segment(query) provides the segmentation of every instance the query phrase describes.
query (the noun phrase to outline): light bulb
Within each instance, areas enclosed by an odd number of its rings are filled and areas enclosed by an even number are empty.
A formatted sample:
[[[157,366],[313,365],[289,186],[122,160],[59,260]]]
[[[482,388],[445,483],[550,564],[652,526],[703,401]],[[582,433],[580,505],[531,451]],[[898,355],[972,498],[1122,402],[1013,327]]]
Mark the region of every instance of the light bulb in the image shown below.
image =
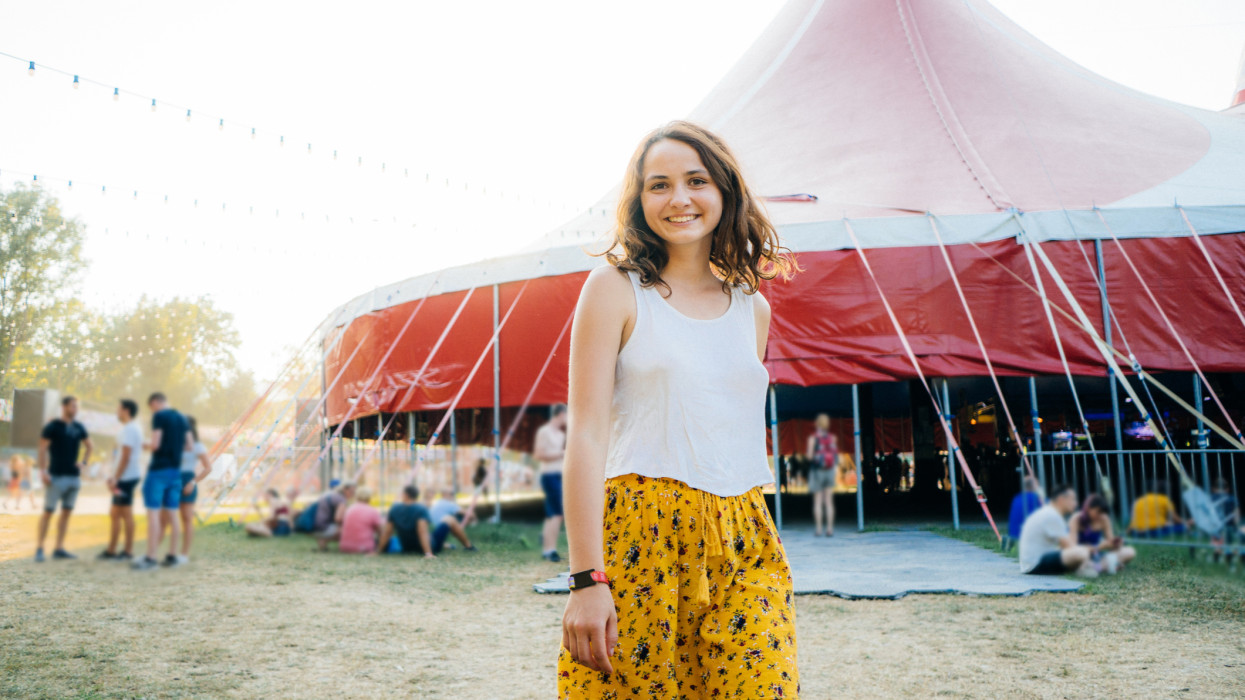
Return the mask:
[[[253,127],[251,130],[251,137],[253,141],[256,137],[256,129]]]
[[[74,75],[73,80],[73,88],[75,89],[79,89],[80,85],[79,75]]]
[[[115,87],[114,86],[113,100],[115,101],[119,101],[119,88]]]
[[[151,112],[155,112],[157,108],[157,103],[155,98],[153,98],[151,102]]]
[[[312,146],[309,142],[307,145],[307,153],[310,155],[312,151]]]
[[[191,110],[187,108],[186,115],[186,121],[189,122],[191,121]]]
[[[284,135],[280,136],[279,144],[280,146],[284,146]]]
[[[29,61],[28,75],[32,77],[35,75],[35,65],[34,61]]]
[[[334,150],[333,151],[333,160],[336,161],[338,157],[338,153],[336,149]]]
[[[69,180],[67,184],[67,188],[70,190],[72,190],[73,186],[73,184],[72,180]]]
[[[357,161],[357,165],[361,167],[362,163],[362,158],[363,157],[359,156]]]
[[[218,130],[223,131],[224,127],[224,122],[223,118],[220,118],[218,126]]]

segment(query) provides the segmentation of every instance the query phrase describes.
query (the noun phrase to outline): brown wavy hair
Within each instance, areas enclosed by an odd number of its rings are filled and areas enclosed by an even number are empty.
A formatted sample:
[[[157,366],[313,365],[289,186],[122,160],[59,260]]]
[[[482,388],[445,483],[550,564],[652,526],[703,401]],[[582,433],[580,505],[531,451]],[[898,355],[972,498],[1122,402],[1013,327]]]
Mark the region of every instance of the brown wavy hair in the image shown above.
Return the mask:
[[[720,138],[703,127],[687,121],[672,121],[648,134],[641,142],[628,165],[617,210],[617,224],[612,245],[604,254],[611,264],[623,270],[638,272],[643,286],[661,285],[669,289],[660,274],[669,260],[664,241],[647,225],[641,202],[645,158],[653,145],[665,139],[678,140],[695,150],[722,196],[722,215],[712,235],[709,264],[722,281],[724,292],[735,286],[744,286],[750,294],[756,292],[761,282],[781,276],[786,279],[799,269],[789,250],[780,244],[776,230],[756,197],[747,187],[735,156]]]

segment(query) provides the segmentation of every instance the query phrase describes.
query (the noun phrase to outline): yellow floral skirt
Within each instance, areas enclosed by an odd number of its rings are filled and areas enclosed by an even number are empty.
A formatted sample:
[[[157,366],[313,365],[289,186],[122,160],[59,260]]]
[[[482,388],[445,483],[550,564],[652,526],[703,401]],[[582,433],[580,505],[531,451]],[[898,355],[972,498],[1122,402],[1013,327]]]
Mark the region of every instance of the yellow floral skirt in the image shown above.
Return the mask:
[[[671,479],[626,475],[607,480],[604,520],[604,556],[617,611],[619,637],[611,662],[615,673],[606,675],[575,662],[565,648],[560,649],[558,660],[558,699],[585,700],[732,698],[753,700],[797,697],[799,691],[791,576],[785,555],[759,487],[736,497],[718,497]]]

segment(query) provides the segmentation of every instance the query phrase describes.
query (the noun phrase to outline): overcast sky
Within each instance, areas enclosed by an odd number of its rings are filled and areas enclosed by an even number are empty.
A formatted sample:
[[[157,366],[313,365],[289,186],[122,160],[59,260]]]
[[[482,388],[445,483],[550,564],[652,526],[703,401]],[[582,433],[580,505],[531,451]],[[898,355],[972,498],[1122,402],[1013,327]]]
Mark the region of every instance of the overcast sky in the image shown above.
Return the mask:
[[[83,284],[84,299],[97,307],[118,308],[143,293],[160,298],[207,294],[238,317],[241,361],[264,376],[333,308],[367,289],[440,267],[511,251],[591,205],[616,182],[637,139],[655,124],[687,114],[733,64],[783,4],[779,0],[713,1],[380,3],[238,2],[0,2],[0,51],[101,82],[72,89],[72,78],[0,58],[0,182],[6,188],[34,172],[86,225],[91,269]],[[996,6],[1056,50],[1114,81],[1176,101],[1219,111],[1229,105],[1245,40],[1245,3],[1234,0],[997,0]]]

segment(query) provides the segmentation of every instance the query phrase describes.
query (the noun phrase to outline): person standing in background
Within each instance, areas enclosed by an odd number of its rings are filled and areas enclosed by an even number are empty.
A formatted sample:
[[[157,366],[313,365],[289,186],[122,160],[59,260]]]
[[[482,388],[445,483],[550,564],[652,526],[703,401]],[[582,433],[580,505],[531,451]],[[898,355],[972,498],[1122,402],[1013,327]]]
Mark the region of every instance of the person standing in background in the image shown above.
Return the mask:
[[[185,562],[185,558],[177,555],[179,531],[178,514],[182,485],[180,470],[183,451],[193,448],[187,422],[180,412],[168,407],[166,395],[156,392],[149,397],[148,406],[153,413],[151,438],[147,448],[153,453],[142,488],[144,504],[148,512],[148,535],[146,556],[132,564],[136,570],[151,570],[160,564],[156,557],[166,526],[170,531],[169,551],[163,563],[167,566],[175,566]]]
[[[143,439],[141,428],[137,420],[138,404],[130,399],[121,399],[116,415],[123,425],[117,438],[118,458],[115,473],[106,480],[112,495],[110,513],[110,536],[108,548],[99,555],[98,559],[127,561],[133,559],[133,544],[135,529],[135,522],[132,509],[134,492],[142,477],[140,457]],[[117,547],[124,526],[124,550],[118,554]]]
[[[85,427],[75,420],[78,410],[78,400],[73,396],[67,396],[62,399],[61,417],[51,421],[43,428],[38,454],[40,477],[46,488],[44,511],[39,520],[38,529],[38,540],[35,560],[41,563],[44,559],[43,547],[51,517],[59,503],[61,510],[57,526],[56,546],[52,555],[54,559],[77,559],[63,548],[69,519],[72,514],[81,485],[81,470],[91,457],[93,446]],[[79,454],[84,444],[86,450],[79,462]]]
[[[557,546],[563,520],[562,478],[566,439],[565,429],[567,417],[565,404],[555,404],[552,409],[552,417],[537,432],[535,439],[534,456],[540,462],[541,485],[545,495],[545,519],[542,534],[542,558],[555,562],[560,561]]]
[[[182,485],[179,506],[182,535],[182,549],[181,556],[184,561],[188,561],[189,552],[193,542],[194,530],[195,505],[197,498],[197,484],[209,475],[212,468],[207,456],[207,450],[200,440],[197,428],[197,420],[192,416],[185,416],[190,436],[186,449],[183,453],[180,466],[180,473]],[[202,465],[202,469],[196,473],[196,464]]]
[[[836,484],[838,456],[837,436],[830,431],[830,417],[823,413],[816,416],[814,434],[809,437],[807,449],[807,456],[810,462],[809,483],[809,491],[812,496],[815,525],[815,536],[833,536],[835,515],[834,500],[834,488]]]

